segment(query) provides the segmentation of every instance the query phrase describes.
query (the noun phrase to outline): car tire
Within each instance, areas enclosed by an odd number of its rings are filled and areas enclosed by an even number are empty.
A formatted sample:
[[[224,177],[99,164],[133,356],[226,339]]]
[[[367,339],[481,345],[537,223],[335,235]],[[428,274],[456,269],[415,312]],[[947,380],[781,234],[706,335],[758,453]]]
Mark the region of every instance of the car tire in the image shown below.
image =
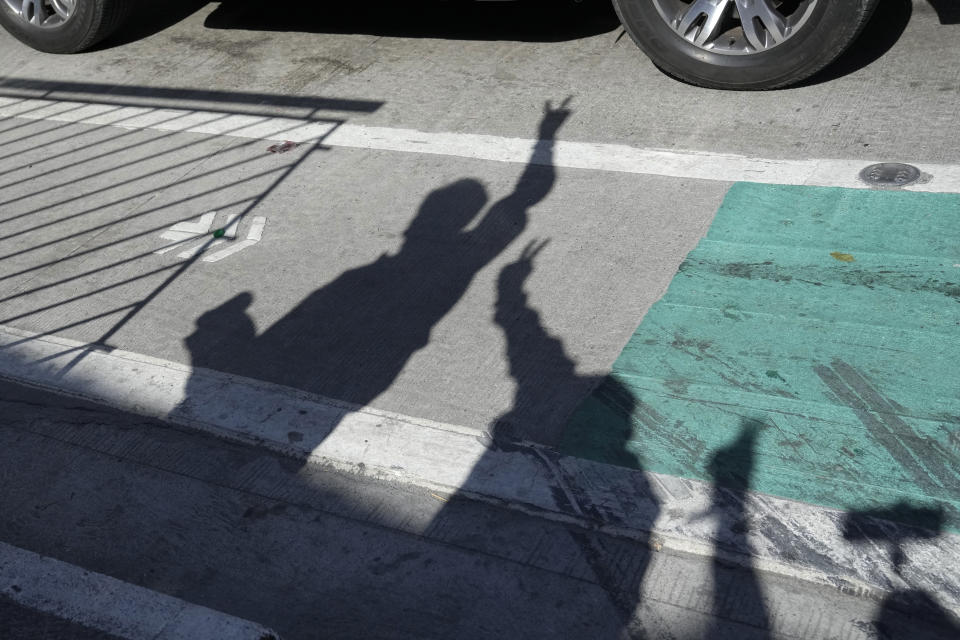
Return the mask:
[[[0,24],[15,37],[35,49],[51,53],[74,53],[86,50],[113,33],[122,23],[129,13],[134,0],[74,0],[70,2],[56,2],[52,0],[0,0]]]
[[[710,88],[748,90],[774,89],[794,84],[813,75],[836,59],[855,39],[867,22],[878,0],[660,0],[612,0],[623,26],[640,48],[665,72],[689,83]],[[711,12],[726,11],[710,30]],[[740,21],[741,14],[751,19],[749,32]],[[749,11],[768,11],[763,17],[750,17]],[[765,27],[768,14],[771,22],[780,21],[775,29]]]

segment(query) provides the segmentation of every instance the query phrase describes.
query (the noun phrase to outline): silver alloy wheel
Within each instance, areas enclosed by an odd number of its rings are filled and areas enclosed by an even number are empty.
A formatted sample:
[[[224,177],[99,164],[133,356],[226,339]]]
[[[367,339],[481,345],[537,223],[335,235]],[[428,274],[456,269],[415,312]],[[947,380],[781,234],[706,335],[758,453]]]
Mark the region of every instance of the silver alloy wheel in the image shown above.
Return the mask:
[[[807,21],[820,0],[652,0],[662,18],[677,34],[700,48],[716,53],[734,55],[749,55],[769,50],[781,44],[797,33]]]
[[[74,12],[77,0],[0,0],[16,15],[25,22],[33,26],[45,28],[59,27],[68,21]]]

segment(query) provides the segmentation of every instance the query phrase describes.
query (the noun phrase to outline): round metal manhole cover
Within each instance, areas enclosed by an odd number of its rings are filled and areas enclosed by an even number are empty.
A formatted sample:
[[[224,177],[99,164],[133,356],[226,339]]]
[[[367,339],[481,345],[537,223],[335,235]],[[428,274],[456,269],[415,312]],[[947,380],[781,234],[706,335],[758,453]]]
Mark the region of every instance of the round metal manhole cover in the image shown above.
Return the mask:
[[[870,185],[880,187],[902,187],[913,183],[920,179],[921,173],[917,167],[902,163],[878,163],[866,167],[860,172],[859,176],[862,181]]]

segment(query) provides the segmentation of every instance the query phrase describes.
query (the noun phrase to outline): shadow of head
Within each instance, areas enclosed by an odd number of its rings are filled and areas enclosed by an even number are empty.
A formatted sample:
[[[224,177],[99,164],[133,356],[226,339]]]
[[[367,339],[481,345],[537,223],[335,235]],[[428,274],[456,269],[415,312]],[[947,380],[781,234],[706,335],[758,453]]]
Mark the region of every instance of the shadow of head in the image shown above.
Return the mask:
[[[461,179],[430,193],[424,201],[414,219],[403,235],[409,241],[432,240],[440,240],[454,237],[464,230],[486,205],[488,198],[485,188],[480,182],[474,179]]]
[[[942,507],[918,507],[901,501],[891,506],[878,509],[854,511],[845,515],[842,525],[842,534],[845,539],[852,542],[861,542],[886,543],[891,545],[891,562],[895,571],[899,574],[905,558],[901,545],[907,540],[933,539],[940,535],[945,521],[945,514]]]
[[[907,539],[929,539],[938,536],[942,531],[945,519],[943,507],[918,507],[902,501],[891,506],[882,508],[849,512],[844,518],[842,530],[844,538],[849,541],[880,540],[898,543]]]
[[[715,452],[708,463],[707,470],[714,485],[738,491],[745,491],[749,489],[754,466],[754,451],[757,439],[765,425],[763,421],[756,419],[743,417],[740,423],[740,432],[736,440]]]
[[[197,318],[194,332],[184,340],[193,357],[193,365],[214,368],[224,365],[226,359],[234,357],[237,350],[248,347],[256,336],[256,329],[247,312],[253,300],[252,293],[244,292],[235,296],[219,306],[204,313]]]
[[[202,329],[222,326],[221,318],[233,318],[246,314],[246,311],[252,303],[253,297],[251,293],[247,292],[242,292],[229,300],[220,306],[204,313],[197,319],[196,324],[198,328]]]

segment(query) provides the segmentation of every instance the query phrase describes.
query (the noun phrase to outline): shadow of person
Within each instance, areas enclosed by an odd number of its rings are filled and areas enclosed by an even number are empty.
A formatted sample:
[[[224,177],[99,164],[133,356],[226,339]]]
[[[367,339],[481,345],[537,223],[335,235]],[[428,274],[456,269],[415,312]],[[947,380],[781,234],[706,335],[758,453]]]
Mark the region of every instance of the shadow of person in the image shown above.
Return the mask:
[[[385,254],[369,264],[348,270],[304,299],[277,322],[257,336],[246,310],[253,298],[245,292],[199,317],[194,332],[185,340],[194,366],[276,383],[364,406],[388,389],[413,354],[428,344],[433,328],[461,298],[477,274],[525,230],[531,209],[549,194],[556,179],[551,155],[556,134],[570,114],[568,100],[556,108],[547,102],[531,157],[512,192],[483,211],[488,199],[484,186],[476,179],[462,179],[429,193],[405,233],[402,247],[394,254]],[[203,402],[201,387],[188,383],[186,402]]]
[[[494,320],[503,332],[506,339],[509,372],[515,383],[515,393],[511,409],[494,422],[491,432],[494,437],[549,443],[557,441],[556,425],[563,425],[570,405],[563,400],[568,397],[581,398],[605,382],[605,376],[581,376],[576,371],[576,364],[568,355],[561,340],[549,334],[543,325],[538,311],[530,306],[524,286],[533,271],[533,260],[550,241],[538,244],[532,243],[527,245],[518,259],[503,268],[498,277],[498,293],[495,305]],[[624,455],[623,447],[629,434],[629,428],[622,440],[614,445],[614,457]],[[623,466],[633,466],[636,457],[630,457]],[[612,378],[606,383],[611,387],[617,384]]]
[[[217,308],[203,314],[197,319],[195,331],[185,339],[185,343],[191,354],[209,353],[210,362],[218,354],[227,355],[234,346],[252,344],[256,336],[256,327],[246,312],[254,298],[248,291],[235,296]]]
[[[731,637],[721,620],[737,619],[747,623],[756,630],[750,637],[759,639],[771,637],[769,630],[770,619],[757,575],[749,562],[734,566],[724,560],[719,548],[724,547],[749,558],[754,555],[748,538],[749,526],[746,510],[754,463],[754,446],[764,423],[754,419],[742,418],[740,434],[737,439],[714,453],[707,466],[713,486],[711,507],[709,513],[717,518],[716,551],[712,560],[713,598],[712,610],[715,620],[704,637],[718,639]]]
[[[960,621],[946,611],[929,593],[911,584],[909,578],[903,574],[903,566],[906,560],[903,544],[910,540],[935,538],[941,534],[945,517],[942,507],[917,507],[902,501],[885,508],[849,512],[844,518],[842,528],[844,538],[854,543],[867,543],[875,547],[885,545],[890,547],[890,561],[896,574],[904,581],[906,587],[895,590],[883,600],[874,623],[878,640],[941,640],[960,638]]]
[[[476,463],[470,477],[462,484],[462,490],[468,491],[479,485],[503,463],[498,452],[531,453],[530,442],[553,441],[556,434],[546,432],[544,426],[563,422],[570,403],[563,401],[565,395],[579,392],[581,397],[594,390],[596,397],[615,406],[620,428],[613,428],[610,420],[604,424],[604,438],[590,441],[602,449],[602,459],[636,470],[642,469],[639,458],[626,448],[631,432],[630,417],[635,407],[632,393],[612,376],[578,375],[575,361],[567,354],[562,340],[550,334],[544,326],[538,311],[530,305],[525,286],[534,269],[534,259],[548,243],[528,243],[518,259],[503,268],[498,277],[494,319],[506,337],[509,372],[516,385],[511,409],[495,420],[483,438],[489,452]],[[642,621],[636,618],[643,582],[651,557],[648,537],[627,541],[571,525],[566,530],[593,574],[613,615],[617,617],[617,630],[610,637],[645,637]],[[644,521],[629,523],[634,530],[649,531],[655,521],[658,509],[645,475],[638,472],[633,480],[637,509]],[[553,473],[555,461],[545,460],[556,454],[540,446],[537,453],[531,456]],[[595,639],[608,630],[591,630]],[[436,521],[445,517],[442,511]]]

